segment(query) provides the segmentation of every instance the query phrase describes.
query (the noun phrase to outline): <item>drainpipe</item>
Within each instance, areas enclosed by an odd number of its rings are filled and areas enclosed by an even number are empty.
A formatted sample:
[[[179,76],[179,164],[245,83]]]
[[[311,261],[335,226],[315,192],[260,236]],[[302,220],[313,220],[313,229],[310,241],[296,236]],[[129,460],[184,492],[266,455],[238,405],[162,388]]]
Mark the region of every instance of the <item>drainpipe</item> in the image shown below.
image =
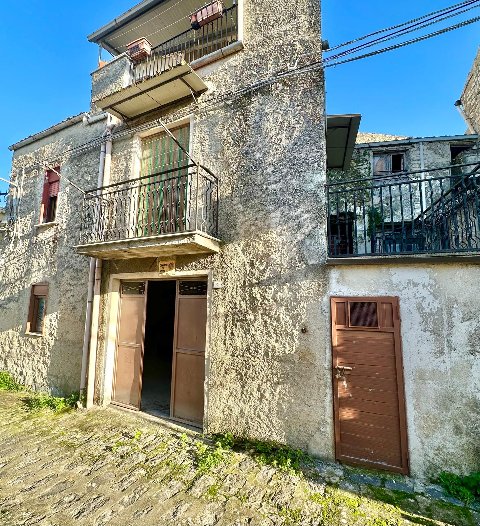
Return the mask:
[[[101,259],[91,258],[90,263],[88,283],[86,319],[83,346],[81,380],[80,389],[83,394],[86,390],[86,401],[85,405],[87,409],[93,406],[94,394],[98,333],[100,307],[100,298],[102,263]],[[110,116],[108,116],[106,128],[104,134],[106,141],[102,144],[100,156],[97,186],[99,189],[103,186],[109,183],[110,176],[112,145],[112,138],[111,133],[115,124]],[[101,195],[101,190],[99,190],[97,195]]]

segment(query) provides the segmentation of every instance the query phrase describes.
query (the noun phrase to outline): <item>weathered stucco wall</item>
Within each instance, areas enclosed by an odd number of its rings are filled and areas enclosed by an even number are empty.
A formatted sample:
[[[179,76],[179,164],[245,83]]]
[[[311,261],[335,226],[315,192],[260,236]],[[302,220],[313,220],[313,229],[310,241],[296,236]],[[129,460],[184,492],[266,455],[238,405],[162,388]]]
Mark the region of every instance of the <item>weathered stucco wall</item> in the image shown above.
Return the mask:
[[[78,241],[82,195],[78,190],[69,185],[65,179],[61,180],[55,224],[38,228],[45,170],[44,161],[52,161],[51,167],[60,165],[62,174],[73,181],[81,188],[94,188],[97,179],[99,152],[98,147],[59,163],[54,162],[69,149],[101,135],[105,124],[101,122],[90,126],[79,123],[15,151],[12,169],[13,181],[22,188],[14,237],[6,239],[0,257],[0,370],[8,370],[21,382],[40,390],[45,390],[57,393],[69,393],[79,389],[82,346],[85,318],[88,266],[87,258],[77,255],[73,247]],[[32,284],[48,281],[49,287],[44,332],[43,336],[29,335],[25,333]]]
[[[444,469],[463,473],[478,470],[480,465],[480,341],[478,337],[480,326],[478,315],[478,265],[455,264],[391,264],[338,266],[330,270],[329,296],[399,296],[401,326],[410,463],[413,475],[420,476],[435,474]]]
[[[214,280],[222,280],[223,288],[213,291],[208,362],[206,422],[208,431],[231,430],[238,433],[295,444],[326,456],[332,457],[331,416],[328,395],[330,378],[324,345],[318,346],[328,331],[326,318],[314,307],[325,292],[325,268],[319,265],[325,258],[325,240],[320,225],[324,224],[324,189],[325,165],[323,75],[318,72],[294,77],[242,96],[194,113],[192,157],[213,171],[220,179],[220,238],[224,243],[220,254],[208,257],[176,258],[177,273],[193,269],[213,272]],[[244,51],[200,71],[210,88],[204,99],[244,87],[287,67],[298,53],[321,54],[319,6],[317,1],[303,0],[294,4],[281,1],[265,4],[245,1]],[[135,164],[135,148],[130,140],[114,141],[111,181],[123,178]],[[103,279],[104,293],[110,275],[122,272],[151,272],[154,278],[155,260],[113,261],[106,264]],[[102,390],[108,299],[105,293],[97,375],[97,395]],[[165,116],[167,122],[186,114],[182,109]],[[306,335],[301,332],[302,326],[309,326]]]
[[[463,91],[461,96],[461,100],[464,112],[468,122],[477,134],[480,133],[480,48],[479,48],[471,70],[469,74]]]

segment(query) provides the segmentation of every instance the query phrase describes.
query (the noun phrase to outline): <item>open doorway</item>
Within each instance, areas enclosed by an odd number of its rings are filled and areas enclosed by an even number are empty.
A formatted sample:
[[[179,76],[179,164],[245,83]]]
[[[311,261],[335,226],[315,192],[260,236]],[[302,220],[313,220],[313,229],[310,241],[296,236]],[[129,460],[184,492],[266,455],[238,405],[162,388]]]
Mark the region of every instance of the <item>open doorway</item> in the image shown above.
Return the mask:
[[[141,410],[147,413],[163,416],[170,416],[171,390],[173,351],[175,317],[176,281],[149,281],[148,286],[145,331],[141,403]]]
[[[169,417],[179,421],[199,426],[203,424],[204,408],[205,358],[207,318],[207,281],[203,279],[186,279],[182,280],[135,281],[122,281],[120,285],[120,298],[118,315],[116,345],[111,403],[162,417]]]

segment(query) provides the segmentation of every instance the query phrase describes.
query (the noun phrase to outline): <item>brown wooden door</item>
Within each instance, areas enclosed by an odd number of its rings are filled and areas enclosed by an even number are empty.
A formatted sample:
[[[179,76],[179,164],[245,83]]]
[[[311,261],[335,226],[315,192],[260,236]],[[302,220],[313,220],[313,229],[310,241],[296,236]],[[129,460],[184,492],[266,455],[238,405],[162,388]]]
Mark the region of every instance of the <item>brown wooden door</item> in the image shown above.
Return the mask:
[[[333,373],[336,454],[337,460],[408,474],[408,453],[402,359],[401,355],[400,322],[398,298],[391,297],[361,298],[331,298],[332,324]]]
[[[122,282],[117,333],[117,341],[115,363],[114,385],[112,401],[120,404],[139,409],[140,405],[143,352],[147,282]]]
[[[178,281],[175,336],[174,341],[174,352],[172,382],[172,393],[171,416],[178,419],[197,423],[201,425],[203,421],[204,405],[205,357],[207,311],[207,281]]]

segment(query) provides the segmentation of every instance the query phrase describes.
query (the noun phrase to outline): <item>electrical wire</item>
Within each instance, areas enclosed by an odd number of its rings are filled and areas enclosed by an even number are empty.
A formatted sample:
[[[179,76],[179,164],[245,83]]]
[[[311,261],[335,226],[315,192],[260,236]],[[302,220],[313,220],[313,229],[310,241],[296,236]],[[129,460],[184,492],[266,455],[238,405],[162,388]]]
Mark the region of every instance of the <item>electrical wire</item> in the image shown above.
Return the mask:
[[[361,45],[344,51],[335,55],[324,58],[324,62],[331,61],[346,55],[354,53],[366,48],[381,44],[390,40],[394,39],[430,26],[454,17],[469,11],[480,7],[480,0],[475,0],[475,5],[470,6],[462,10],[455,10],[445,16],[439,17],[435,17],[435,19],[429,19],[428,21],[416,24],[390,34],[388,34],[383,37],[366,42]]]
[[[465,1],[452,5],[414,19],[370,33],[343,43],[337,45],[329,49],[328,52],[334,51],[335,50],[355,43],[364,40],[373,36],[394,30],[405,26],[410,25],[423,20],[432,16],[443,13],[453,8],[459,7],[463,7],[472,3],[479,0],[465,0]]]
[[[156,18],[162,16],[167,12],[181,3],[182,3],[183,0],[178,0],[177,2],[166,9],[157,14],[153,16],[148,18],[149,19],[127,30],[122,33],[111,38],[112,41],[116,40],[140,28],[149,23]],[[180,19],[184,21],[184,18]],[[174,23],[181,21],[179,20]]]
[[[338,60],[334,62],[325,64],[325,68],[363,59],[381,54],[398,49],[416,43],[441,35],[480,21],[480,17],[476,17],[451,26],[450,26],[441,30],[397,44],[355,57],[349,58],[342,60]],[[302,70],[307,72],[308,67]]]

